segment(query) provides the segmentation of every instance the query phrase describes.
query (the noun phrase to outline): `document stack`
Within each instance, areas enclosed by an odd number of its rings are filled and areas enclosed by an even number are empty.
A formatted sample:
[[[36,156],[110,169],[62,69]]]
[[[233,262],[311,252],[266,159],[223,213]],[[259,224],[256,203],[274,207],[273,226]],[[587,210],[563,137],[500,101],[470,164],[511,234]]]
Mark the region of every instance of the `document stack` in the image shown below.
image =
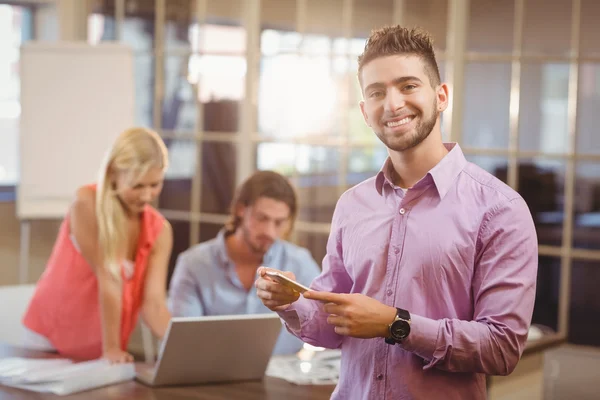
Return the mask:
[[[34,359],[14,357],[10,358],[0,359],[0,385],[8,386],[38,392],[45,392],[60,395],[66,395],[116,383],[131,380],[135,377],[134,363],[122,364],[111,364],[104,359],[100,359],[76,363],[67,359]]]

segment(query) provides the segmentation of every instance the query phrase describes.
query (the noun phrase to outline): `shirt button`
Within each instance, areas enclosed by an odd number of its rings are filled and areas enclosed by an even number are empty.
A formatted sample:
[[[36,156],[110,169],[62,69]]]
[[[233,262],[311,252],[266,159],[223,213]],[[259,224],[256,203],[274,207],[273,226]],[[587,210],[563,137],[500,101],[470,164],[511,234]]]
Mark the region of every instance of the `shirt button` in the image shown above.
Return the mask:
[[[388,290],[387,293],[388,296],[391,296],[393,294],[392,290]]]
[[[376,377],[377,380],[382,380],[383,378],[383,374],[378,374]]]
[[[403,208],[402,207],[399,211],[400,214],[403,215],[405,214],[406,210]]]
[[[398,247],[394,247],[394,253],[397,254],[399,253],[399,248]]]

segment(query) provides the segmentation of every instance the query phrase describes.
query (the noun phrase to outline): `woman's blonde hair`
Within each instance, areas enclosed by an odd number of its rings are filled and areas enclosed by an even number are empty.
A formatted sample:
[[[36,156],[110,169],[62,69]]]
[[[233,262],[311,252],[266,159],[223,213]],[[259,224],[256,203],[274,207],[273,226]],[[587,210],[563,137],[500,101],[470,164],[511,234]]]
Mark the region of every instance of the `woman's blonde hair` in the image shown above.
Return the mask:
[[[102,252],[104,265],[100,266],[108,269],[115,278],[120,279],[120,265],[123,259],[127,243],[126,214],[115,189],[115,179],[118,174],[125,173],[129,182],[132,186],[153,167],[159,168],[164,171],[168,165],[168,153],[165,145],[161,138],[152,130],[135,127],[127,130],[120,134],[107,154],[99,171],[96,195],[96,215],[99,243]]]

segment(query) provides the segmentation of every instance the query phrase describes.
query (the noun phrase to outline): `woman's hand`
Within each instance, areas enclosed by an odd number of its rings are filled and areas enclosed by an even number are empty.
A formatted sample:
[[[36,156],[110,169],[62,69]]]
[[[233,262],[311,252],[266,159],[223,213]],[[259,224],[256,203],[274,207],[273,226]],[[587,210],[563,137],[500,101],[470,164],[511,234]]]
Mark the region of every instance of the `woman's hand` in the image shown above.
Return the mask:
[[[117,348],[113,348],[115,349],[111,349],[104,351],[103,358],[107,360],[112,364],[129,363],[134,361],[133,356],[127,352]]]

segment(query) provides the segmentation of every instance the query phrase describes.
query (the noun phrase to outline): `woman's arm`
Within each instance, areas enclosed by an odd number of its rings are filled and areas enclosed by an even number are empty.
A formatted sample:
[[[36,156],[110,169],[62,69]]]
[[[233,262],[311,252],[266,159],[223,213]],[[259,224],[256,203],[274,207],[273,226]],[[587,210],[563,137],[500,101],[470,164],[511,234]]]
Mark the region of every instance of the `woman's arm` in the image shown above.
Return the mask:
[[[146,274],[143,303],[142,304],[142,317],[144,321],[149,327],[155,336],[162,339],[167,329],[171,316],[167,308],[166,289],[166,285],[168,265],[172,249],[173,239],[173,235],[171,225],[165,220],[164,225],[151,253]]]
[[[98,231],[95,208],[95,193],[93,189],[84,186],[78,190],[76,199],[70,211],[70,228],[80,249],[82,255],[97,276],[101,323],[102,327],[103,355],[112,362],[126,362],[133,361],[133,357],[121,349],[120,342],[120,328],[122,293],[122,284],[119,280],[115,279],[103,264],[103,256],[98,241]]]

